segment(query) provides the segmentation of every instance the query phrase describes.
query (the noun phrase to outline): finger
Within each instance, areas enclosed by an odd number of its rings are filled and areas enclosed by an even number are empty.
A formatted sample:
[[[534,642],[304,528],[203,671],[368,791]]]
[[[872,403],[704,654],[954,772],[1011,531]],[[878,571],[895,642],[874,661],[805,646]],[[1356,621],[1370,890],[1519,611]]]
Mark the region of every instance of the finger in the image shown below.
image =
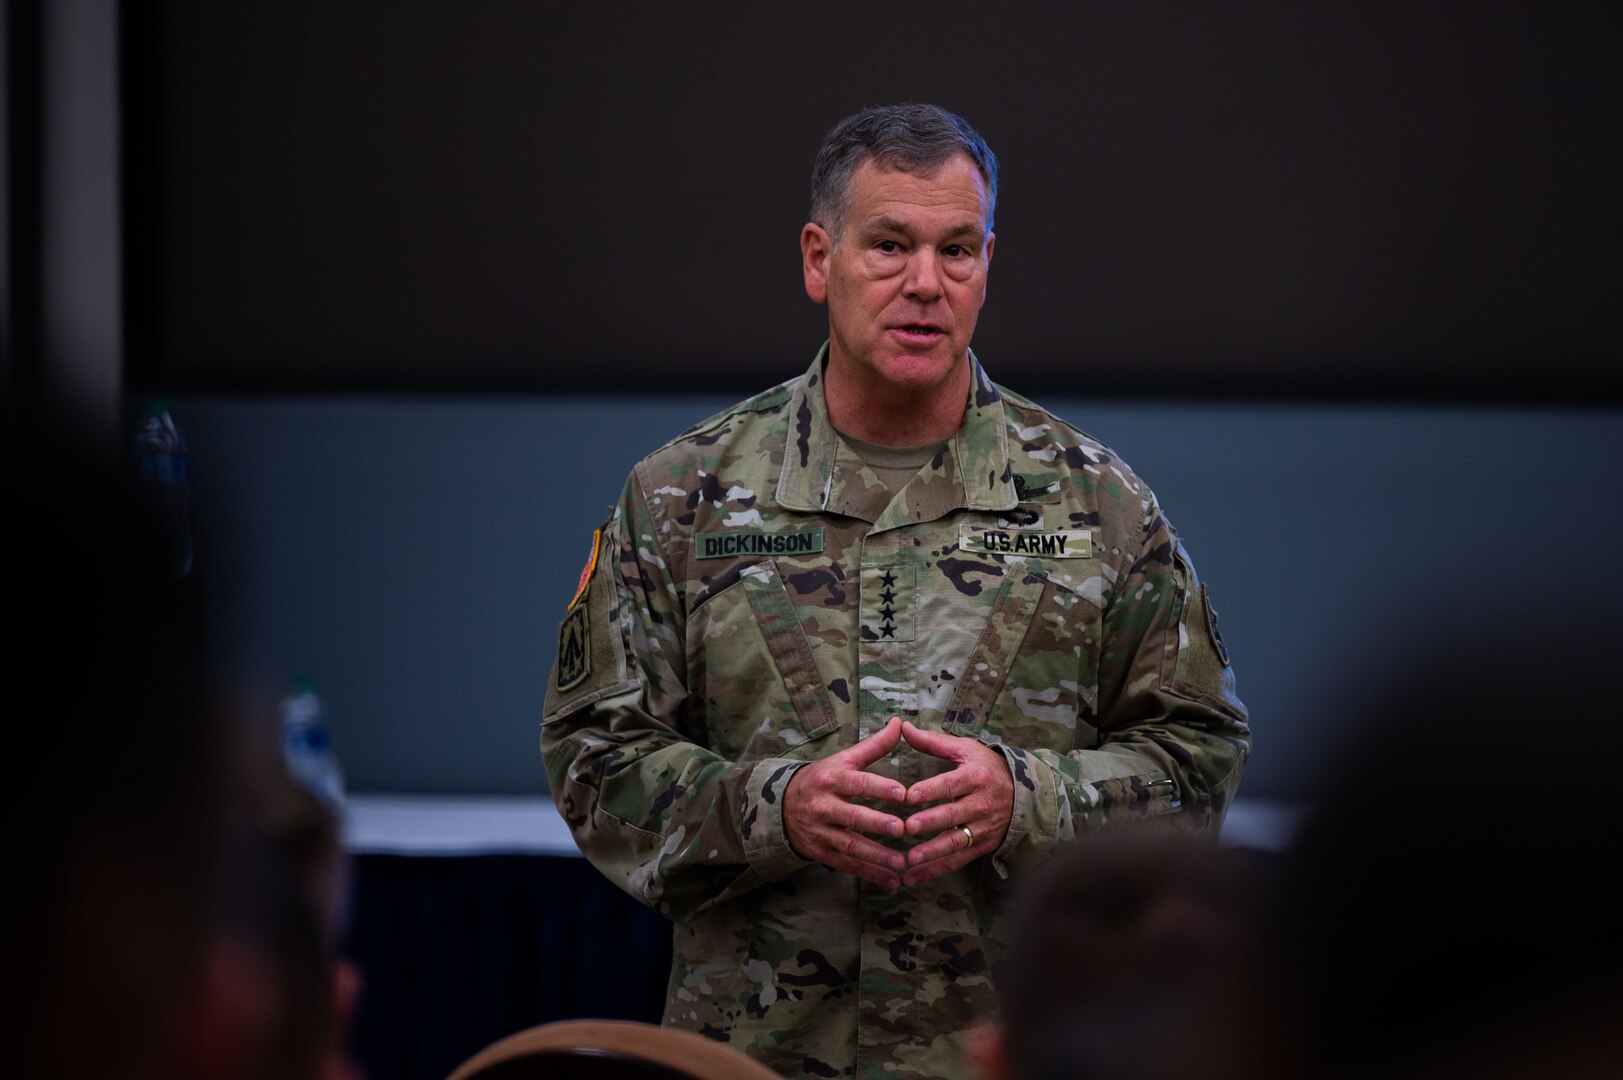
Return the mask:
[[[993,845],[977,832],[972,843],[968,843],[960,829],[952,829],[910,850],[908,857],[909,867],[903,876],[904,884],[914,885],[929,881],[962,868],[992,849]]]
[[[866,864],[860,864],[852,869],[833,868],[886,889],[894,890],[900,887],[901,879],[900,875]]]
[[[864,768],[891,753],[900,743],[903,723],[898,717],[892,717],[883,728],[864,739],[832,756],[857,768]]]
[[[900,874],[907,864],[903,855],[854,833],[835,830],[827,833],[814,856],[820,862],[836,870],[888,888],[896,888],[900,882]]]
[[[861,834],[843,830],[831,830],[827,835],[825,852],[830,865],[858,862],[870,867],[898,872],[905,868],[907,861],[904,853],[885,846]]]
[[[852,751],[864,747],[872,738],[800,769],[792,777],[787,797],[791,801],[819,801],[818,796],[826,794],[843,801],[855,798],[867,798],[897,802],[905,801],[906,788],[896,779],[865,771],[867,766],[860,755],[852,755]]]
[[[999,750],[973,739],[955,739],[954,753],[959,754],[957,767],[921,781],[910,792],[910,802],[916,804],[966,796],[977,791],[984,792],[995,801],[1000,795],[1012,796],[1013,782],[1008,763]]]
[[[903,832],[904,824],[900,816],[856,800],[861,797],[900,803],[906,789],[897,781],[860,772],[819,770],[807,782],[813,786],[809,799],[796,802],[795,816],[812,830],[827,829],[898,836]]]
[[[907,854],[907,864],[916,867],[935,861],[950,860],[960,855],[967,855],[970,859],[990,849],[982,830],[971,825],[950,827],[941,831],[931,838],[912,847]],[[973,841],[963,831],[964,826],[970,828]]]
[[[963,761],[968,750],[963,744],[982,745],[976,740],[917,727],[909,721],[903,721],[901,735],[911,747],[933,756],[945,758],[955,761]]]
[[[898,888],[902,879],[900,868],[856,858],[837,855],[832,853],[816,860],[834,870],[889,889]]]
[[[902,823],[898,818],[855,804],[842,801],[824,793],[815,797],[791,818],[786,805],[785,830],[791,849],[801,856],[887,888],[898,887],[900,870],[905,869],[905,856],[864,836],[864,831],[893,835],[899,833]]]
[[[946,857],[926,862],[908,869],[902,878],[903,883],[909,886],[915,886],[961,869],[979,857],[979,853],[972,849]]]
[[[891,802],[904,807],[907,801],[907,788],[902,785],[901,781],[882,776],[876,776],[872,773],[851,772],[832,777],[829,790],[843,799],[873,799],[883,802]],[[866,832],[876,832],[873,828]]]
[[[938,800],[930,800],[926,793],[923,797],[923,808],[907,816],[904,831],[913,836],[929,834],[978,821],[985,823],[1007,822],[1012,814],[1012,804],[1008,792],[994,784],[977,784],[958,797],[943,796]],[[909,792],[908,801],[909,805],[920,805],[920,794],[916,785]]]
[[[897,816],[856,803],[844,803],[828,812],[831,823],[852,833],[900,836],[905,828],[905,822]]]
[[[907,790],[906,802],[913,805],[942,802],[967,798],[993,784],[992,771],[984,763],[962,764],[955,768],[920,781]]]
[[[974,809],[962,801],[936,805],[906,817],[903,830],[906,835],[915,837],[941,834],[969,823],[978,816]]]

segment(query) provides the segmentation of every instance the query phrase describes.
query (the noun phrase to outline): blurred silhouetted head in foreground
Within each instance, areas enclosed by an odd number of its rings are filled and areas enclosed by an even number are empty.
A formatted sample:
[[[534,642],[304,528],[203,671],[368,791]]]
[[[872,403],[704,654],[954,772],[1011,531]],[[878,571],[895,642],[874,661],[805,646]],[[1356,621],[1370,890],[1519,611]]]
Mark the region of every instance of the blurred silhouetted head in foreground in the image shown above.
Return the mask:
[[[1545,617],[1507,599],[1499,609],[1441,615],[1431,634],[1405,649],[1394,643],[1389,671],[1368,673],[1332,698],[1340,740],[1325,755],[1315,804],[1292,844],[1285,905],[1319,1076],[1516,1077],[1615,1075],[1623,1050],[1615,821],[1623,762],[1623,723],[1608,684],[1621,640],[1608,610],[1588,622]]]
[[[1170,1080],[1198,1076],[1216,1080],[1296,1077],[1289,1067],[1293,1032],[1280,999],[1272,920],[1274,854],[1254,849],[1220,846],[1209,836],[1153,822],[1113,827],[1063,845],[1019,887],[1005,956],[997,970],[1001,1021],[984,1029],[973,1053],[986,1080]]]
[[[8,772],[0,821],[10,880],[0,932],[0,1076],[47,1080],[283,1080],[334,1075],[334,877],[341,869],[338,821],[290,780],[265,720],[218,692],[205,675],[201,604],[195,581],[172,576],[165,538],[123,464],[0,400],[0,482],[7,589],[0,677],[7,690]]]
[[[15,872],[4,918],[2,1073],[11,1076],[143,1076],[169,1053],[176,1008],[190,994],[205,958],[220,821],[222,732],[210,719],[200,667],[200,628],[194,596],[162,572],[161,544],[117,463],[102,460],[83,443],[7,406],[0,420],[8,646],[1,652],[11,746],[0,841]]]

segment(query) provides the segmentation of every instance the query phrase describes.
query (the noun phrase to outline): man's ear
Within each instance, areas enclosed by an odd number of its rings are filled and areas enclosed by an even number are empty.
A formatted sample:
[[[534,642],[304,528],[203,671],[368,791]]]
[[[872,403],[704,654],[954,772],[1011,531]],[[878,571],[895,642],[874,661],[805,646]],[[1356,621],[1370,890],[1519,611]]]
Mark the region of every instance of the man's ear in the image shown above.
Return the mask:
[[[828,268],[832,247],[832,241],[827,231],[815,223],[809,221],[803,227],[800,237],[803,261],[803,273],[806,292],[813,301],[820,304],[826,302],[828,290]]]
[[[253,1063],[263,1058],[270,1044],[280,1011],[288,1006],[281,999],[283,989],[276,967],[263,950],[229,934],[219,934],[210,945],[195,997],[188,1005],[180,1029],[179,1059],[172,1075],[190,1080],[244,1080],[253,1072]]]
[[[319,1080],[362,1080],[362,1071],[358,1063],[348,1056],[347,1046],[357,1010],[363,982],[359,967],[352,959],[340,956],[333,961],[331,974],[333,1014],[330,1040],[322,1065]]]
[[[1001,1024],[988,1020],[977,1024],[967,1032],[966,1053],[981,1080],[1012,1080],[1013,1076],[1011,1065],[1008,1059],[1005,1034]]]
[[[981,302],[984,303],[989,282],[989,268],[995,245],[995,233],[988,231],[985,247],[985,257],[987,273],[982,285],[982,293]]]

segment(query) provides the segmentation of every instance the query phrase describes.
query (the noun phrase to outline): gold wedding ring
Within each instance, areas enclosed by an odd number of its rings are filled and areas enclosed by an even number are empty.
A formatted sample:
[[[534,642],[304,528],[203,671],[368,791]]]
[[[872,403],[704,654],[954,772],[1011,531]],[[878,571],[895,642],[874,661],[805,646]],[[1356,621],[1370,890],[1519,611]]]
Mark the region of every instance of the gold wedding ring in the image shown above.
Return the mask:
[[[966,849],[973,846],[975,841],[973,833],[967,825],[963,825],[959,827],[966,839]]]

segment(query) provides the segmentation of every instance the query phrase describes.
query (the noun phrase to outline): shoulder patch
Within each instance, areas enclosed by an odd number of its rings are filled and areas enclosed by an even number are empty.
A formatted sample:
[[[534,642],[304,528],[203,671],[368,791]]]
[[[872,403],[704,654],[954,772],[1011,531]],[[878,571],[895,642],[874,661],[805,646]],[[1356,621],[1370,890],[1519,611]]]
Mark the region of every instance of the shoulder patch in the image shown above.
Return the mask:
[[[602,538],[602,528],[594,530],[590,554],[580,576],[575,593],[568,605],[570,609],[574,608],[585,593],[596,567]]]
[[[1206,585],[1202,583],[1201,588],[1202,598],[1206,613],[1206,627],[1211,639],[1212,644],[1219,659],[1225,668],[1229,667],[1231,663],[1229,653],[1218,629],[1218,615],[1215,608],[1211,603]]]
[[[590,630],[589,605],[576,605],[571,607],[561,624],[556,669],[556,689],[560,691],[568,690],[584,681],[590,672]]]

